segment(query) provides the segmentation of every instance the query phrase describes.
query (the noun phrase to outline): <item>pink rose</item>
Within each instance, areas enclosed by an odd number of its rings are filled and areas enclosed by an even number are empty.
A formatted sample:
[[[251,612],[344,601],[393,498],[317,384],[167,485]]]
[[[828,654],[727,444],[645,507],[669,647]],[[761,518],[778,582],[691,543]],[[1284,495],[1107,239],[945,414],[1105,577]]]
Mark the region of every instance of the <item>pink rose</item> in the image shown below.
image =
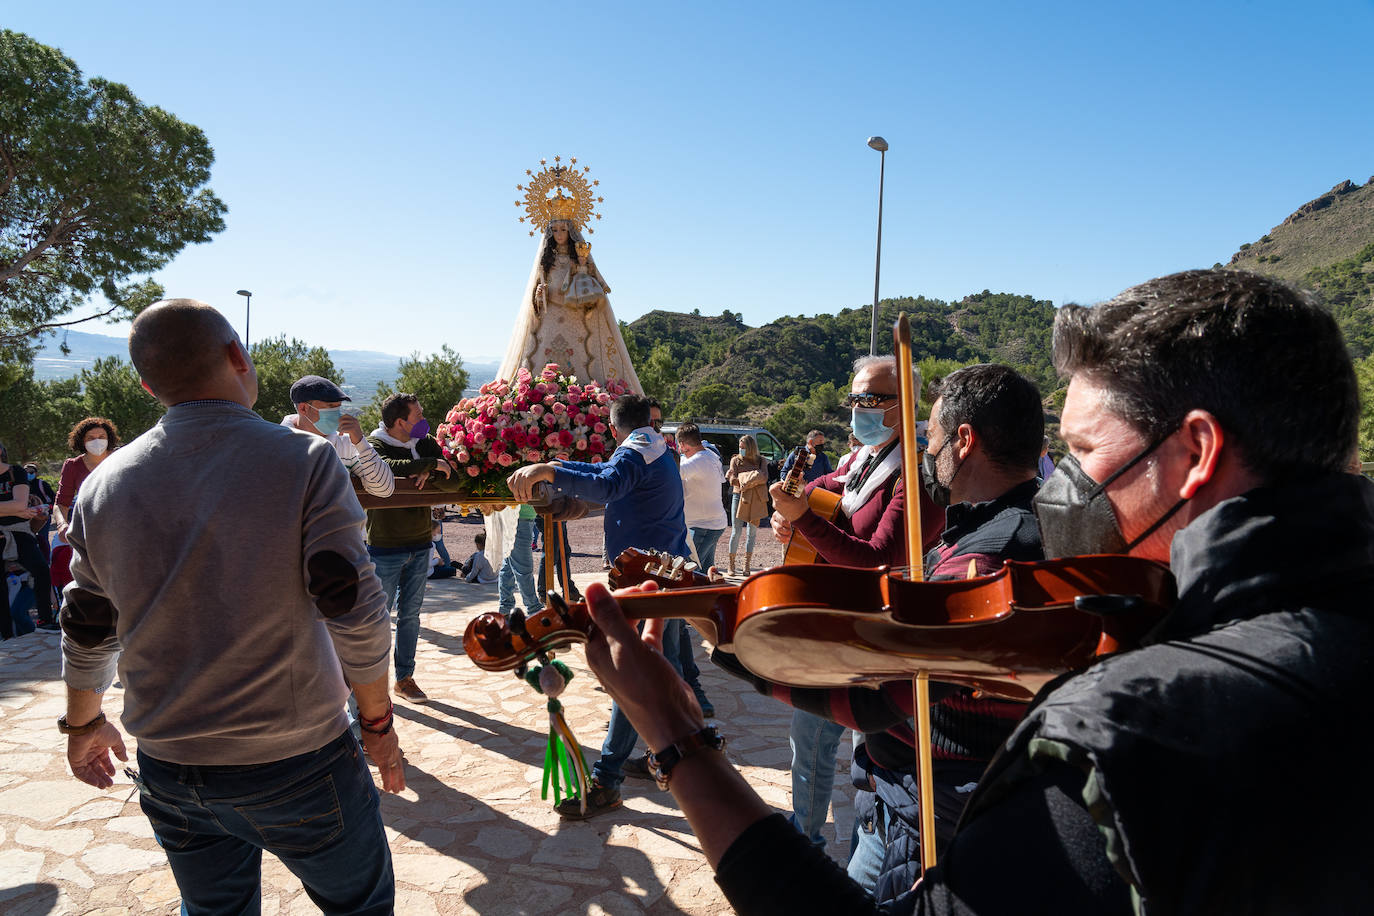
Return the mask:
[[[545,413],[543,416],[541,421],[544,426],[551,426],[555,425],[557,418],[555,414],[551,413]]]
[[[592,427],[596,434],[603,434],[608,431],[608,426],[604,423],[598,420]],[[593,437],[598,439],[599,437]]]
[[[532,463],[538,463],[543,460],[542,455],[539,451],[532,449],[525,453],[525,461]]]
[[[510,385],[503,380],[496,386],[495,393],[499,396],[504,397],[510,393]]]
[[[550,433],[543,439],[543,443],[550,448],[556,448],[559,444],[559,437],[557,433]]]
[[[467,463],[470,459],[470,452],[459,448],[455,455],[456,460],[460,463]]]
[[[551,408],[556,402],[555,394],[549,393],[551,394],[546,394],[543,400],[544,405]]]
[[[583,389],[582,387],[575,384],[570,384],[567,390],[567,394],[570,400],[577,401],[582,397]]]
[[[475,477],[479,475],[479,469],[474,465],[467,465],[466,470],[467,474],[471,477]]]
[[[583,452],[587,451],[588,447],[588,442],[586,438],[580,438],[575,441],[574,448],[576,451]]]
[[[497,456],[497,463],[503,467],[508,467],[513,464],[515,459],[509,454],[504,451]]]
[[[611,395],[604,391],[597,394],[596,398],[596,402],[601,405],[608,405],[612,399]]]
[[[593,454],[589,459],[589,463],[597,464],[598,463],[602,463],[602,459],[601,455],[597,454]]]
[[[534,403],[529,409],[530,415],[536,418],[540,417],[545,413],[545,409],[543,405],[539,403]]]
[[[566,404],[559,402],[555,402],[552,407],[554,412],[561,415],[566,414],[568,409]]]

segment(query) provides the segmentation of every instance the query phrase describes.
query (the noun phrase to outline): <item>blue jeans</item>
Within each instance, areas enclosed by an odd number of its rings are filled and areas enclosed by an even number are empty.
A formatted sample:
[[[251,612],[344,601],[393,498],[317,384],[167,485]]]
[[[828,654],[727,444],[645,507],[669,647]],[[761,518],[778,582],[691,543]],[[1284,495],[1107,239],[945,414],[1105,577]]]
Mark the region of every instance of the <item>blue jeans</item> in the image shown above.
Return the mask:
[[[428,542],[424,546],[397,553],[376,553],[372,547],[368,548],[387,601],[388,611],[397,608],[394,616],[396,628],[394,655],[395,681],[413,676],[420,623],[419,615],[424,596],[429,567],[428,559],[431,546]],[[399,589],[399,602],[395,601]]]
[[[522,518],[517,521],[514,546],[511,552],[504,560],[498,574],[499,612],[508,616],[515,606],[514,597],[515,589],[518,584],[526,612],[532,613],[544,606],[540,593],[536,587],[533,572],[533,556],[531,545],[536,520]]]
[[[138,752],[141,806],[167,856],[182,896],[183,914],[246,914],[259,912],[261,897],[261,854],[264,849],[277,856],[302,882],[311,900],[325,913],[391,914],[394,901],[394,877],[376,789],[355,738],[347,732],[318,750],[272,763],[243,766],[190,766],[167,763]]]
[[[792,752],[792,788],[793,812],[790,818],[793,825],[815,845],[824,847],[825,841],[820,832],[826,822],[834,784],[836,755],[839,742],[845,730],[843,726],[795,708],[789,732],[789,742]]]
[[[871,814],[864,822],[857,815],[851,836],[851,850],[847,870],[850,877],[870,894],[874,893],[886,856],[888,830],[892,820],[891,810],[871,793],[865,793],[872,797],[873,804]]]
[[[716,551],[718,542],[726,529],[688,528],[688,535],[696,550],[701,570],[705,572],[716,563]]]
[[[756,536],[758,529],[757,525],[738,518],[739,494],[733,494],[731,511],[732,527],[728,548],[731,555],[736,554],[740,537],[741,529],[747,528],[747,535],[745,549],[746,553],[752,553],[754,549]]]
[[[695,660],[694,650],[697,638],[694,631],[684,619],[680,622],[680,631],[677,656],[679,671],[683,679],[691,686],[699,701],[705,696],[700,686],[700,670]]]
[[[599,784],[608,788],[618,788],[624,778],[622,771],[623,763],[633,754],[639,736],[617,704],[613,703],[607,733],[603,743],[600,757],[593,767],[593,777]],[[683,620],[670,618],[665,629],[663,640],[663,653],[674,669],[681,676],[679,664],[680,644],[682,638]]]

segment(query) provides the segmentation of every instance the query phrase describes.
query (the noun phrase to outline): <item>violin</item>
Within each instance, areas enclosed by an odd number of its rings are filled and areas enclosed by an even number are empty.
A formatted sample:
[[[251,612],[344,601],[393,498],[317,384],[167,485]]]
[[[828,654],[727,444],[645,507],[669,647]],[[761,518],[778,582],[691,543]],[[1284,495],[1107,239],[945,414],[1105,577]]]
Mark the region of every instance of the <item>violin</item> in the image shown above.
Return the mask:
[[[627,617],[646,619],[677,617],[689,619],[712,644],[732,653],[755,675],[792,688],[874,685],[926,672],[931,680],[964,685],[1003,699],[1029,701],[1047,681],[1114,652],[1136,646],[1174,603],[1174,582],[1166,566],[1155,561],[1112,555],[1033,562],[1010,561],[994,574],[969,579],[928,582],[912,580],[904,570],[812,565],[783,566],[759,572],[738,585],[711,582],[675,557],[629,550],[617,559],[611,583],[616,587],[653,580],[663,589],[618,598]],[[491,612],[471,621],[463,638],[466,651],[475,664],[487,670],[509,670],[588,639],[593,626],[584,603],[569,605],[553,594],[543,612],[507,620]]]

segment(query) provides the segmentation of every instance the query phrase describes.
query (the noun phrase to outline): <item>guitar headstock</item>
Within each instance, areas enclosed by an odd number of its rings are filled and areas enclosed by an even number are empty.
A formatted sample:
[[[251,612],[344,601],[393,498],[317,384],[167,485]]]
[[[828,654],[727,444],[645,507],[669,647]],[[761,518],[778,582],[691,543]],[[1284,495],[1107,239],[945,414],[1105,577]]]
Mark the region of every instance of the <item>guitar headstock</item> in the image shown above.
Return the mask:
[[[711,584],[709,578],[696,568],[689,560],[661,551],[630,548],[618,555],[608,576],[610,586],[615,589],[628,587],[650,581],[656,582],[660,588],[670,589],[692,587]]]
[[[802,497],[805,482],[805,473],[812,460],[812,455],[805,446],[798,446],[794,451],[791,459],[792,463],[782,482],[782,491],[791,497]]]

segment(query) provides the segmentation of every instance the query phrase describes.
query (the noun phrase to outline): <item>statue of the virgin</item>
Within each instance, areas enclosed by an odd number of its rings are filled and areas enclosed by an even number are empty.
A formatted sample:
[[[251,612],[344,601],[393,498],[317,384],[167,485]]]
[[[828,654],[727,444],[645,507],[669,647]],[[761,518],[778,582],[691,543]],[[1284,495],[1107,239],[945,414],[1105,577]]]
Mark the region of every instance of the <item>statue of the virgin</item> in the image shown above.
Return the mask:
[[[586,166],[578,170],[574,157],[567,166],[559,164],[561,157],[555,157],[555,165],[533,174],[528,185],[517,186],[527,193],[522,203],[528,214],[520,219],[542,228],[541,240],[521,302],[514,330],[498,377],[511,380],[520,367],[537,373],[550,362],[582,381],[620,379],[635,393],[642,390],[608,299],[610,288],[598,269],[581,231],[594,232],[586,226],[602,197],[593,197],[592,188],[600,183],[585,178]]]

